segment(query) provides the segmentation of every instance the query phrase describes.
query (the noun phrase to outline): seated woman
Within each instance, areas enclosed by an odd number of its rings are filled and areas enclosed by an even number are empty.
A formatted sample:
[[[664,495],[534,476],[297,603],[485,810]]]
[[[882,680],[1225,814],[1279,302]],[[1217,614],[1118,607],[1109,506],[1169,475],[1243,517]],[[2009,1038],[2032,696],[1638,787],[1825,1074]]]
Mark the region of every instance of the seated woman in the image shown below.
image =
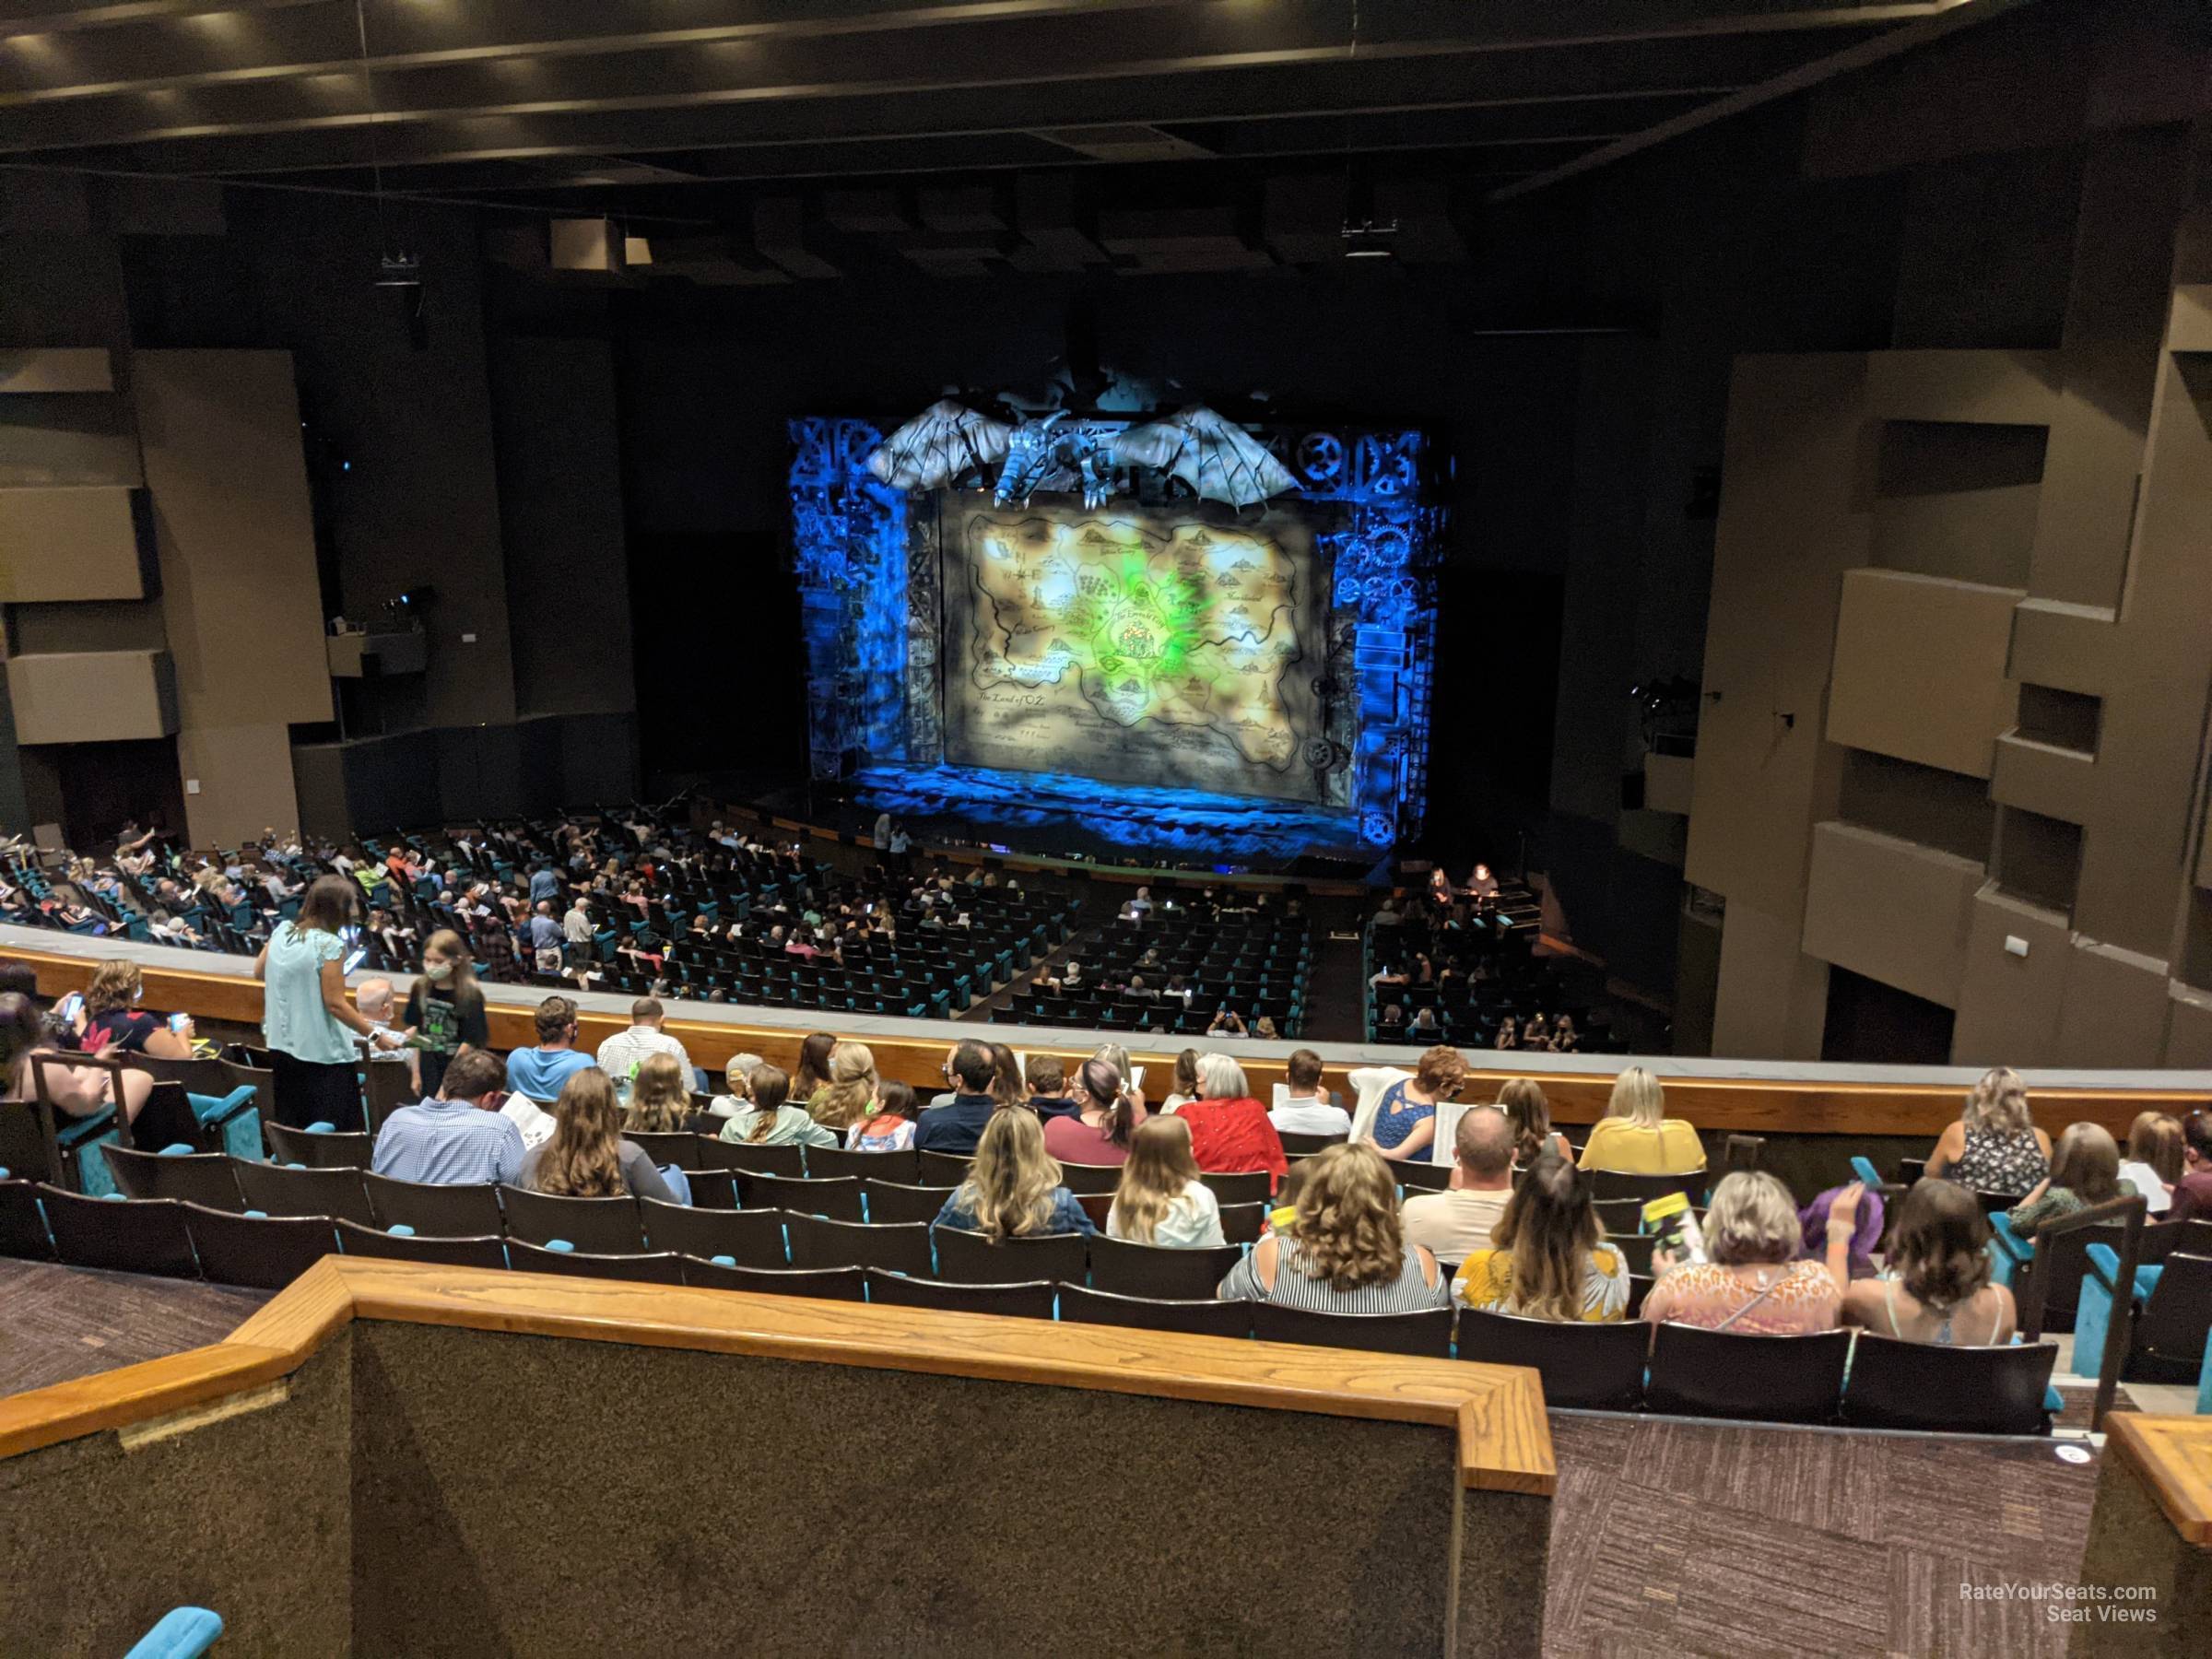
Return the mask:
[[[1217,1292],[1220,1300],[1262,1301],[1312,1311],[1355,1313],[1405,1312],[1449,1306],[1451,1292],[1431,1253],[1403,1239],[1394,1172],[1371,1145],[1356,1143],[1332,1146],[1300,1164],[1307,1172],[1297,1193],[1292,1219],[1266,1236],[1223,1279]]]
[[[1388,1160],[1433,1161],[1437,1105],[1456,1098],[1463,1088],[1468,1067],[1457,1049],[1441,1044],[1422,1053],[1414,1077],[1394,1081],[1385,1089],[1362,1138]]]
[[[144,991],[139,964],[124,959],[100,962],[84,994],[85,1021],[79,1036],[86,1052],[141,1053],[160,1059],[192,1059],[193,1023],[186,1018],[180,1031],[159,1017],[138,1007]]]
[[[2032,1239],[2045,1224],[2116,1197],[2135,1195],[2135,1186],[2119,1176],[2120,1150],[2110,1133],[2098,1124],[2085,1122],[2071,1124],[2061,1135],[2051,1159],[2049,1174],[2006,1214],[2007,1224],[2021,1240]]]
[[[814,1096],[807,1108],[815,1122],[837,1134],[849,1149],[877,1151],[900,1150],[912,1144],[913,1125],[912,1115],[901,1118],[885,1112],[880,1103],[882,1085],[871,1050],[861,1042],[841,1041],[832,1047],[827,1064],[827,1080]],[[865,1124],[869,1132],[865,1137],[858,1133]]]
[[[1762,1171],[1740,1171],[1725,1176],[1713,1192],[1702,1230],[1708,1262],[1676,1262],[1662,1250],[1653,1257],[1659,1278],[1645,1299],[1642,1314],[1648,1322],[1690,1324],[1712,1330],[1766,1335],[1795,1335],[1835,1328],[1842,1295],[1824,1262],[1796,1259],[1802,1241],[1797,1208],[1779,1179]]]
[[[672,1054],[655,1051],[648,1053],[638,1066],[631,1082],[629,1101],[623,1111],[623,1128],[631,1132],[718,1134],[724,1121],[711,1112],[692,1111],[689,1077],[686,1067]]]
[[[1547,1147],[1539,1152],[1492,1232],[1494,1248],[1474,1251],[1462,1265],[1453,1288],[1455,1299],[1467,1307],[1558,1322],[1617,1322],[1624,1317],[1630,1293],[1630,1270],[1622,1252],[1606,1242],[1593,1198],[1593,1182],[1567,1159]]]
[[[1830,1271],[1842,1295],[1841,1322],[1888,1336],[1940,1346],[1996,1347],[2011,1342],[2017,1316],[2011,1289],[1992,1282],[1991,1228],[1974,1191],[1943,1179],[1923,1179],[1903,1198],[1890,1243],[1888,1270],[1877,1279],[1851,1279],[1848,1256],[1863,1189],[1855,1184],[1838,1195],[1830,1207],[1827,1256]]]
[[[2169,1211],[2173,1191],[2184,1173],[2186,1142],[2181,1120],[2159,1112],[2144,1112],[2134,1120],[2119,1172],[2146,1200],[2147,1213],[2156,1216]]]
[[[678,1201],[646,1152],[620,1135],[620,1111],[613,1081],[595,1065],[572,1074],[563,1085],[552,1112],[557,1124],[551,1138],[527,1155],[517,1185],[553,1195],[585,1197],[634,1195],[667,1202]]]
[[[1547,1097],[1539,1085],[1527,1078],[1511,1080],[1499,1091],[1498,1105],[1504,1111],[1515,1128],[1515,1165],[1528,1169],[1547,1149],[1571,1162],[1573,1151],[1566,1137],[1552,1127]]]
[[[1087,1165],[1120,1165],[1131,1158],[1135,1129],[1147,1119],[1143,1107],[1124,1090],[1122,1076],[1109,1061],[1093,1058],[1077,1067],[1076,1112],[1057,1114],[1043,1120],[1043,1144],[1050,1156],[1062,1162]]]
[[[1035,1113],[1024,1110],[1000,1110],[993,1113],[982,1134],[967,1177],[947,1200],[932,1226],[982,1233],[996,1242],[1011,1238],[1074,1233],[1091,1236],[1097,1230],[1076,1197],[1062,1182],[1061,1166],[1045,1152],[1041,1124]]]
[[[753,1070],[749,1081],[749,1099],[724,1122],[719,1137],[724,1142],[757,1145],[793,1144],[833,1147],[839,1145],[838,1134],[815,1123],[806,1108],[789,1103],[790,1077],[780,1068],[763,1063]]]
[[[1286,1153],[1265,1106],[1252,1096],[1241,1066],[1231,1056],[1212,1053],[1200,1055],[1196,1065],[1198,1097],[1175,1111],[1189,1126],[1198,1167],[1209,1172],[1235,1172],[1265,1170],[1278,1180],[1289,1168]]]
[[[1170,1248],[1218,1247],[1225,1243],[1217,1196],[1204,1184],[1193,1152],[1189,1127],[1180,1117],[1163,1116],[1146,1121],[1135,1128],[1105,1229],[1110,1238]]]
[[[848,1150],[873,1152],[901,1150],[912,1146],[920,1108],[912,1087],[896,1079],[882,1079],[877,1083],[876,1101],[871,1113],[851,1126],[845,1143]]]
[[[73,1062],[80,1058],[47,1038],[32,1001],[18,992],[0,993],[0,1102],[28,1102],[38,1099],[39,1078],[41,1075],[48,1098],[58,1112],[69,1118],[91,1117],[115,1104],[111,1092],[111,1074],[98,1067],[75,1064],[47,1064],[34,1071],[33,1055],[52,1055]],[[153,1079],[149,1072],[124,1070],[121,1079],[124,1122],[134,1121],[150,1095]]]
[[[1501,1018],[1494,1041],[1494,1048],[1500,1051],[1510,1051],[1518,1049],[1520,1045],[1516,1021],[1512,1015]]]
[[[1681,1174],[1704,1170],[1707,1161],[1696,1131],[1688,1122],[1665,1117],[1663,1089],[1651,1071],[1641,1066],[1632,1066],[1618,1075],[1609,1100],[1606,1117],[1594,1125],[1579,1161],[1583,1169],[1646,1174]]]
[[[2018,1073],[2005,1066],[1990,1070],[1979,1080],[1966,1100],[1960,1120],[1946,1127],[1925,1165],[1924,1176],[1949,1180],[1977,1191],[2025,1194],[2050,1174],[2051,1142],[2046,1133],[2035,1127],[2025,1086]]]
[[[1167,1112],[1177,1112],[1183,1105],[1198,1097],[1197,1065],[1200,1056],[1199,1052],[1194,1048],[1186,1048],[1176,1054],[1168,1092],[1161,1100],[1160,1110]],[[1124,1077],[1130,1076],[1124,1066]]]

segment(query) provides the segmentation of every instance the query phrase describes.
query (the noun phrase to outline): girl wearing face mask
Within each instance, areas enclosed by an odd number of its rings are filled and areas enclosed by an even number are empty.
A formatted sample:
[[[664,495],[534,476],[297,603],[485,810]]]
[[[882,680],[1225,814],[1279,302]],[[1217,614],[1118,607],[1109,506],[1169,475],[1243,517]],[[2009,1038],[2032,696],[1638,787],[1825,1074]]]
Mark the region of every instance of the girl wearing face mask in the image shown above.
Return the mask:
[[[490,1046],[485,1000],[477,981],[465,942],[452,929],[434,932],[424,947],[422,976],[416,981],[408,995],[404,1017],[410,1034],[419,1037],[426,1045],[421,1053],[421,1081],[426,1100],[438,1092],[448,1060],[465,1044],[481,1049]]]

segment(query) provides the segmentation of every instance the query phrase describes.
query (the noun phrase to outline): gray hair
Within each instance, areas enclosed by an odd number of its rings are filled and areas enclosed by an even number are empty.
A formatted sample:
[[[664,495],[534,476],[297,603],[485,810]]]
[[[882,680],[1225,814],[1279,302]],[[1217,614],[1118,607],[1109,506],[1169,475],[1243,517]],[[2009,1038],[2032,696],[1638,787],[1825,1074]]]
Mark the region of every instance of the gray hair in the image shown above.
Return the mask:
[[[1796,1257],[1804,1239],[1798,1215],[1792,1196],[1777,1177],[1764,1171],[1739,1171],[1726,1175],[1713,1191],[1702,1228],[1709,1257],[1718,1265],[1788,1263]]]
[[[1249,1095],[1250,1089],[1243,1069],[1233,1057],[1220,1053],[1207,1053],[1200,1055],[1195,1067],[1200,1098],[1209,1100],[1243,1098]]]

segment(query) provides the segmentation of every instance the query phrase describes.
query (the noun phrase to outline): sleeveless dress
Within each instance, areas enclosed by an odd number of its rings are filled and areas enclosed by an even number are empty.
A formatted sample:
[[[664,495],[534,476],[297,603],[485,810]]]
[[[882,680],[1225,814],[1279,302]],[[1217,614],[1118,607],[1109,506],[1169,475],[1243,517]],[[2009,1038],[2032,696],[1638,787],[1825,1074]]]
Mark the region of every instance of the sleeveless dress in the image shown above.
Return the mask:
[[[1959,1311],[1955,1309],[1944,1315],[1936,1334],[1926,1340],[1934,1346],[1992,1347],[2002,1315],[1993,1304],[1989,1335],[1982,1342],[1960,1341],[1954,1331],[1954,1321]],[[1903,1339],[1895,1299],[1896,1278],[1886,1272],[1882,1277],[1886,1313],[1893,1337]]]
[[[1435,1117],[1436,1106],[1408,1101],[1406,1097],[1406,1083],[1402,1080],[1391,1085],[1381,1098],[1371,1132],[1378,1148],[1392,1149],[1401,1145],[1419,1124]]]
[[[1976,1190],[1999,1193],[2025,1194],[2047,1177],[2050,1166],[2031,1130],[2002,1131],[1970,1127],[1965,1130],[1966,1150],[1945,1172],[1945,1178]]]

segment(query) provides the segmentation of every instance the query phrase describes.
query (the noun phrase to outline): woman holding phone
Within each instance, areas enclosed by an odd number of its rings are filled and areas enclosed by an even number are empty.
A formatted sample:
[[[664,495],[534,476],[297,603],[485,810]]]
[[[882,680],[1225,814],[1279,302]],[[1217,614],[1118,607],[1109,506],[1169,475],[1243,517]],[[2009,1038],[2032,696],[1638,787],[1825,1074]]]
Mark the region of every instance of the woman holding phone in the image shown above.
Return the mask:
[[[188,1015],[165,1019],[137,1006],[144,994],[141,969],[135,961],[111,960],[98,964],[83,999],[84,1024],[79,1028],[79,1039],[86,1052],[139,1053],[159,1059],[192,1059],[193,1025]]]
[[[276,1072],[276,1122],[293,1129],[324,1122],[340,1132],[362,1128],[362,1106],[354,1036],[368,1039],[383,1048],[398,1048],[403,1039],[379,1030],[355,1008],[347,994],[345,965],[349,945],[342,935],[359,911],[359,888],[345,877],[325,876],[313,882],[304,894],[297,919],[280,922],[255,960],[255,977],[264,982],[264,1035]]]

